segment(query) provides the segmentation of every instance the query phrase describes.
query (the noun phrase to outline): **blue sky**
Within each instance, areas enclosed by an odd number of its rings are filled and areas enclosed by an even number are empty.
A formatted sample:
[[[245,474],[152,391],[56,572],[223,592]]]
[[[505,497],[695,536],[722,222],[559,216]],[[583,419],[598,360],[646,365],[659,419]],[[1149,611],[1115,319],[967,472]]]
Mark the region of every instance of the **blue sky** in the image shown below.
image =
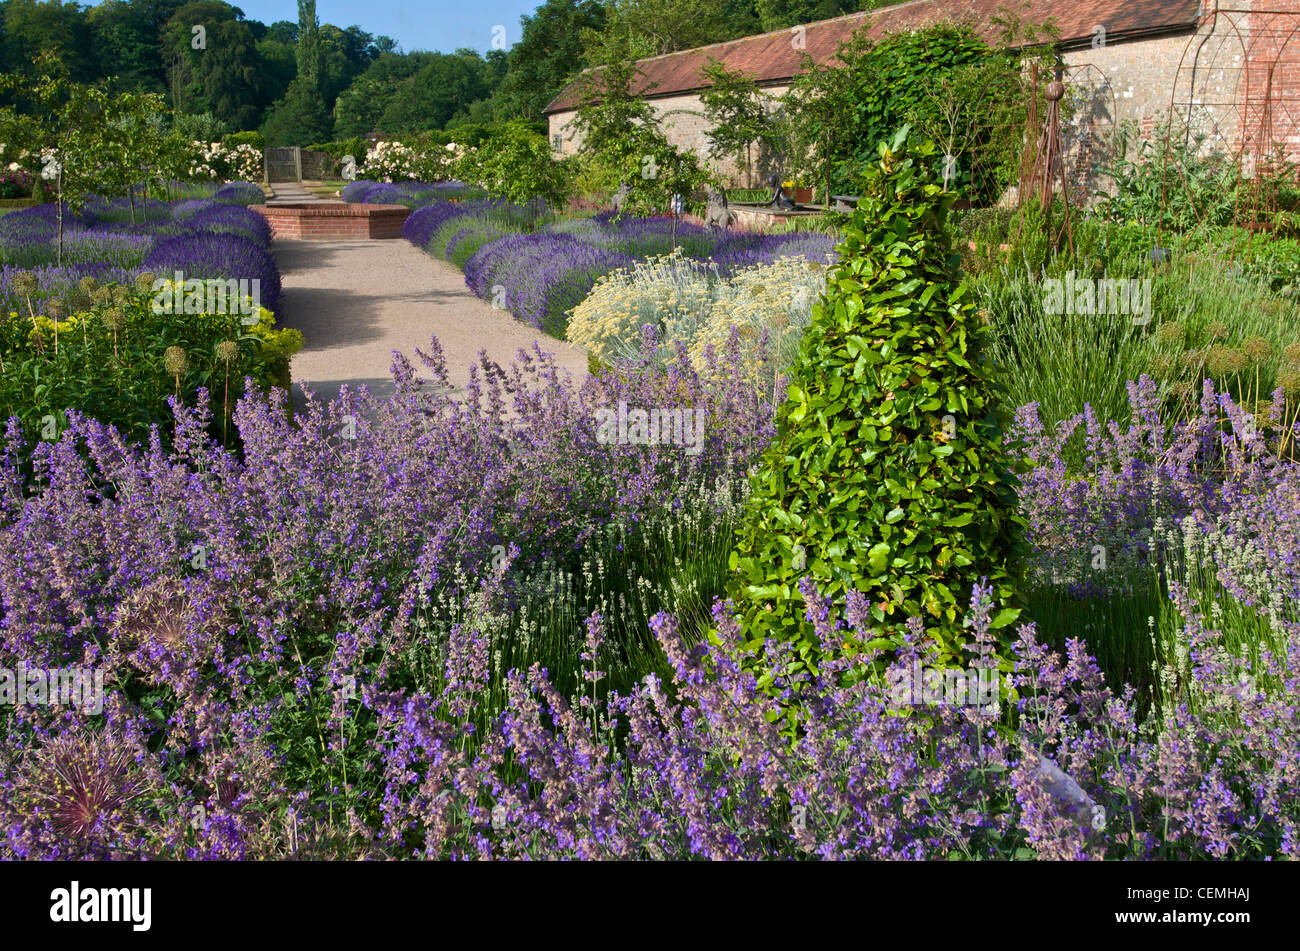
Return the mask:
[[[520,37],[519,16],[534,12],[540,0],[365,0],[316,0],[319,20],[343,27],[355,25],[375,35],[385,34],[397,40],[403,51],[432,50],[447,52],[465,46],[485,53],[492,48],[494,26],[504,26],[506,49]],[[226,0],[244,12],[245,16],[268,24],[280,20],[297,21],[297,0]]]

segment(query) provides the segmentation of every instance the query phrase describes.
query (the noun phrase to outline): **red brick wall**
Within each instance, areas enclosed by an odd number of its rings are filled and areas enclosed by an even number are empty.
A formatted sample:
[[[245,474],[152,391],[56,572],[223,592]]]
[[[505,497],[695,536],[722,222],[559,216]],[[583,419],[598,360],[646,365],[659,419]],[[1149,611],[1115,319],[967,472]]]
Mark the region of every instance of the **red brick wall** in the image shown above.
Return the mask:
[[[1256,0],[1250,6],[1253,11],[1280,11],[1276,12],[1254,12],[1236,17],[1245,27],[1247,51],[1246,64],[1241,76],[1239,97],[1242,120],[1237,144],[1247,153],[1254,153],[1257,163],[1264,165],[1274,144],[1283,148],[1290,159],[1300,158],[1300,0]],[[1246,6],[1238,1],[1231,6]]]
[[[404,221],[410,212],[405,206],[324,203],[287,206],[268,205],[250,206],[266,217],[274,238],[283,238],[307,240],[344,240],[401,238]]]

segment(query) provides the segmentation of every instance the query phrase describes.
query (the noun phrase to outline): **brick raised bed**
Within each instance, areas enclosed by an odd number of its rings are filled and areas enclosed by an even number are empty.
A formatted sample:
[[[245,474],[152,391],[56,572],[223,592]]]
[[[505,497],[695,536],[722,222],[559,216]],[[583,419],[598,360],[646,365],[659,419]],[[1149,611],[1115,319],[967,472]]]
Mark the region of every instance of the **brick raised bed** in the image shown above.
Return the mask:
[[[266,217],[273,237],[312,240],[374,239],[401,238],[404,221],[410,213],[410,209],[400,205],[372,204],[355,204],[339,202],[304,202],[300,203],[276,203],[248,206]]]

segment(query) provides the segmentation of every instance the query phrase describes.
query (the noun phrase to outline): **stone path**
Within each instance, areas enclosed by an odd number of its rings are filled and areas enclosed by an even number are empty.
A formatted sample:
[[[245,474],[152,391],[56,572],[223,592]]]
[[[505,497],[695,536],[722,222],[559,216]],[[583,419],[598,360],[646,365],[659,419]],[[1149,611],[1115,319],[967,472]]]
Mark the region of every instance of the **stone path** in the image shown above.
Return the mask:
[[[305,347],[291,359],[294,405],[302,407],[301,384],[308,384],[320,399],[333,398],[342,384],[365,384],[378,396],[393,392],[389,371],[394,348],[406,354],[419,373],[425,372],[414,353],[416,347],[427,350],[431,333],[437,335],[445,353],[450,380],[460,393],[481,348],[500,365],[507,366],[520,348],[530,349],[535,340],[557,356],[557,364],[579,380],[587,375],[586,351],[546,336],[473,295],[465,285],[462,273],[451,265],[427,255],[403,240],[311,241],[276,239],[272,246],[282,273],[283,291],[276,323],[301,330]]]

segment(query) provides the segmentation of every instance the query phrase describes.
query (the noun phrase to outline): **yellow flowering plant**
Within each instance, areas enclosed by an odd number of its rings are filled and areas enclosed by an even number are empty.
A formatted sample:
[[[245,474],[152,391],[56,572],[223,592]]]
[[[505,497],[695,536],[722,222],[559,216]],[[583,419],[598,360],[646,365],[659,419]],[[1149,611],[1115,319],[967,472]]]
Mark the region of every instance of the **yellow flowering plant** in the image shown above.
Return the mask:
[[[755,381],[769,383],[793,361],[802,331],[811,321],[811,309],[825,288],[825,267],[802,257],[781,258],[771,264],[749,266],[724,279],[713,266],[686,257],[680,251],[604,275],[570,315],[568,338],[588,351],[602,365],[640,357],[644,325],[654,328],[658,342],[657,358],[667,364],[677,360],[675,342],[682,342],[694,367],[705,368],[708,347],[721,353],[735,329],[741,354]],[[760,343],[766,333],[767,342],[760,354]]]

